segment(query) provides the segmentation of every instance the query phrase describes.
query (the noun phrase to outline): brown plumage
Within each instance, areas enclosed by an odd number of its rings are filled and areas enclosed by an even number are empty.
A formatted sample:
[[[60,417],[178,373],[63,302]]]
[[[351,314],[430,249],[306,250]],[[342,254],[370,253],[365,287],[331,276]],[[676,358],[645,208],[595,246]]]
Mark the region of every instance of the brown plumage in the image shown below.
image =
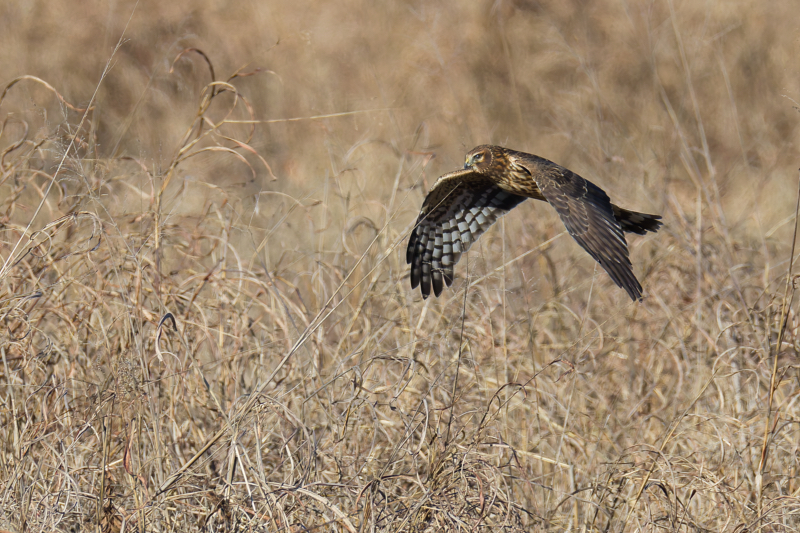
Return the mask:
[[[617,285],[624,289],[634,301],[642,299],[642,287],[633,273],[624,232],[643,234],[657,231],[662,224],[659,216],[630,211],[612,204],[604,191],[592,183],[567,169],[541,157],[496,146],[481,145],[468,152],[464,169],[442,175],[429,191],[409,240],[406,259],[411,266],[411,284],[413,289],[419,285],[424,299],[429,296],[432,288],[435,295],[440,296],[444,285],[450,286],[453,281],[454,267],[464,252],[499,218],[528,198],[546,201],[555,208],[570,234],[600,265]]]

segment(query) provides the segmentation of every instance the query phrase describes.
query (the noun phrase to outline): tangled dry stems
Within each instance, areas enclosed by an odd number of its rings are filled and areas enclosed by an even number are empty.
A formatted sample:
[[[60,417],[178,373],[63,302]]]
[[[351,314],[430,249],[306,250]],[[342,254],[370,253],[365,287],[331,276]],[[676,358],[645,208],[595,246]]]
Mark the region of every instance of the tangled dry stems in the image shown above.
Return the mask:
[[[237,85],[248,72],[242,71],[201,91],[197,113],[167,167],[155,170],[135,157],[99,157],[91,109],[65,108],[62,123],[37,122],[36,114],[3,122],[0,188],[3,264],[0,300],[3,334],[1,375],[0,526],[15,531],[379,531],[526,531],[533,530],[646,531],[788,531],[799,526],[796,356],[800,354],[793,281],[783,293],[790,266],[788,243],[763,239],[762,246],[748,246],[729,229],[711,179],[697,185],[709,207],[704,227],[674,198],[667,204],[666,228],[654,237],[635,239],[636,261],[650,298],[631,305],[587,262],[572,263],[563,233],[541,234],[527,222],[503,222],[465,262],[460,283],[440,301],[423,301],[409,290],[401,252],[423,182],[429,181],[430,153],[392,150],[387,162],[397,170],[393,188],[376,199],[366,187],[341,196],[261,191],[255,203],[235,186],[196,178],[197,167],[236,164],[254,179],[275,177],[267,157],[251,144],[257,113]],[[362,214],[351,205],[370,198],[380,209]],[[506,249],[506,233],[514,233],[518,254]]]

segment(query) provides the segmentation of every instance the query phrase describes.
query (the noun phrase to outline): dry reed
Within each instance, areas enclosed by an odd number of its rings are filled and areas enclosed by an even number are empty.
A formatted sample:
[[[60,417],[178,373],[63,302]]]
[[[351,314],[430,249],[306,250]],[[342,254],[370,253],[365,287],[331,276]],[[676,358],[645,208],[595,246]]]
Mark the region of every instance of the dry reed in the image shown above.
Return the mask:
[[[3,6],[5,92],[0,99],[0,336],[0,530],[15,531],[642,531],[793,531],[800,527],[797,358],[800,353],[795,297],[796,160],[798,79],[791,69],[793,3],[727,3],[493,2],[457,5],[380,4],[350,0],[327,4],[296,2],[247,7],[198,2],[191,12],[148,0],[111,12],[94,3],[75,27],[58,23],[75,2]],[[626,207],[665,214],[665,229],[653,236],[631,238],[632,257],[648,298],[633,305],[568,237],[546,205],[525,204],[488,233],[459,266],[457,283],[439,299],[424,301],[409,287],[403,249],[423,193],[439,173],[456,168],[465,149],[489,141],[541,154],[563,163],[603,186]]]

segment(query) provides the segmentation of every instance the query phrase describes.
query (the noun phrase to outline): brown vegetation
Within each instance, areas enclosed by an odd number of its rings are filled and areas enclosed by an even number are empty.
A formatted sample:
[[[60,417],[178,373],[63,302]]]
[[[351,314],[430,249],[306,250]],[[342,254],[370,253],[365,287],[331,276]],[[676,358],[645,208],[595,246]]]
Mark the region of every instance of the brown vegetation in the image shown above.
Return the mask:
[[[792,531],[800,527],[798,331],[792,269],[798,158],[796,5],[791,1],[684,1],[308,2],[61,2],[0,4],[1,86],[0,121],[0,530],[21,531],[727,531]],[[404,246],[425,191],[439,174],[460,167],[465,151],[487,141],[551,158],[599,184],[623,207],[665,215],[659,234],[629,238],[635,269],[647,298],[633,304],[568,236],[551,208],[528,201],[486,234],[458,267],[456,284],[439,299],[423,300],[409,285]]]

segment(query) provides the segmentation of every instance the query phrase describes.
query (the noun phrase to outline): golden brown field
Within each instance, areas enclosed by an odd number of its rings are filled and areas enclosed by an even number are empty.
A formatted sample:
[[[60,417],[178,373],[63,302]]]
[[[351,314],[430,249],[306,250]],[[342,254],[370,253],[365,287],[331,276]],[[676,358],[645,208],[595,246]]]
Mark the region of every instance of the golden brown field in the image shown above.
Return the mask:
[[[409,1],[137,2],[11,1],[0,4],[0,351],[0,531],[182,532],[186,531],[355,532],[413,531],[788,532],[800,529],[800,341],[792,263],[798,193],[800,85],[796,1],[574,0],[447,2]],[[456,283],[438,299],[410,290],[404,247],[425,193],[440,174],[461,167],[465,151],[487,142],[535,153],[567,166],[601,186],[622,206],[665,216],[661,232],[627,239],[646,300],[634,304],[570,237],[549,205],[527,201],[493,227],[458,265]]]

